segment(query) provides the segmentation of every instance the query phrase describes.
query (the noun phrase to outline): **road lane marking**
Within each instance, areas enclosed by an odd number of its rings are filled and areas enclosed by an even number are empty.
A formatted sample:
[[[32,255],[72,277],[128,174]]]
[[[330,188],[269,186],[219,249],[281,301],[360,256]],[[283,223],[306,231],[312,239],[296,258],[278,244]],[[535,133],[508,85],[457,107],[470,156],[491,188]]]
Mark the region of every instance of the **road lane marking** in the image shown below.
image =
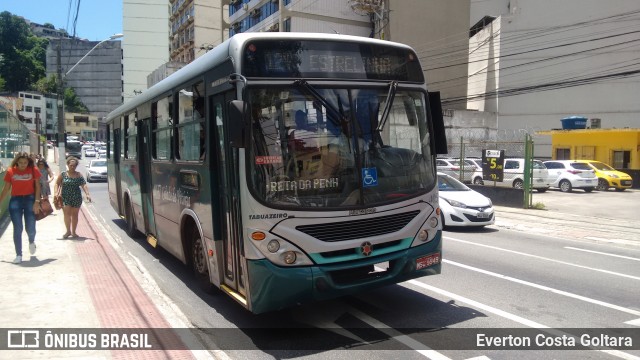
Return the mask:
[[[410,284],[455,300],[485,311],[508,319],[529,327],[541,329],[551,334],[562,336],[562,335],[575,336],[571,334],[551,328],[550,327],[505,311],[493,307],[479,302],[424,283],[416,280],[410,280],[405,282]],[[618,350],[593,350],[601,352],[624,359],[639,359],[638,357]]]
[[[352,307],[351,307],[348,312],[355,316],[359,319],[364,322],[393,339],[403,344],[422,355],[433,360],[451,360],[451,359],[436,351],[431,349],[424,344],[406,335],[397,335],[400,333],[393,328],[374,318]]]
[[[548,328],[550,327],[507,312],[465,297],[447,291],[421,282],[416,280],[409,280],[408,283],[453,299],[494,314],[532,328]]]
[[[446,236],[446,239],[455,241],[467,244],[472,245],[483,247],[515,254],[519,255],[533,258],[557,263],[561,264],[580,268],[604,273],[617,276],[628,278],[635,280],[640,280],[640,277],[606,270],[576,264],[553,259],[531,254],[521,252],[513,250],[506,249],[490,245],[480,244],[473,242],[454,238]]]
[[[561,290],[556,289],[519,279],[482,269],[445,259],[441,261],[448,264],[495,277],[514,282],[546,291],[576,299],[605,307],[627,313],[636,316],[640,316],[640,311],[635,310],[612,304]]]
[[[571,247],[564,247],[567,249],[592,253],[609,256],[621,258],[630,260],[639,261],[640,261],[640,258],[637,258],[620,255],[591,250],[579,248]]]
[[[638,319],[637,319],[625,322],[625,324],[636,326],[639,326],[640,328],[640,318]]]

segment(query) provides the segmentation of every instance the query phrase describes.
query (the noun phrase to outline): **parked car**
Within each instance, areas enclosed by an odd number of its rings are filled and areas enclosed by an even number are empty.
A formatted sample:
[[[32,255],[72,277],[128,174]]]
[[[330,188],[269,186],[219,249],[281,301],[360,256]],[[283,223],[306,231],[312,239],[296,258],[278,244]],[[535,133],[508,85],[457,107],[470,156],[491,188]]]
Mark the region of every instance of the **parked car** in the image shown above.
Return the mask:
[[[626,189],[631,188],[633,180],[631,176],[626,173],[619,171],[604,163],[593,160],[576,160],[577,163],[584,163],[594,170],[598,180],[597,190],[601,191],[605,191],[612,187],[617,191],[623,191]]]
[[[483,195],[471,189],[453,177],[444,173],[438,172],[439,202],[441,213],[442,226],[454,226],[481,227],[494,224],[495,220],[494,211],[491,200]]]
[[[91,182],[95,180],[102,180],[107,181],[107,160],[91,160],[89,166],[87,170],[86,177],[87,182]]]
[[[574,188],[578,188],[582,189],[586,192],[591,192],[598,184],[598,179],[593,169],[587,164],[578,162],[574,160],[554,160],[550,161],[545,161],[544,163],[548,170],[551,183],[551,186],[559,188],[563,192],[571,192]]]
[[[482,169],[482,159],[480,158],[470,157],[472,158],[464,158],[465,163],[471,165],[475,166],[478,169]]]
[[[503,181],[495,182],[495,186],[510,187],[521,189],[524,187],[524,176],[525,158],[510,158],[504,160]],[[549,174],[547,169],[543,162],[539,160],[532,160],[532,180],[531,187],[539,192],[544,192],[548,190],[551,185],[549,178]],[[484,184],[482,168],[472,174],[473,184],[480,185]],[[494,181],[487,181],[485,185],[493,185]]]
[[[459,180],[462,165],[458,159],[438,158],[436,162],[437,171],[447,174]],[[471,183],[472,175],[477,169],[474,165],[472,165],[465,163],[461,180],[466,183]]]

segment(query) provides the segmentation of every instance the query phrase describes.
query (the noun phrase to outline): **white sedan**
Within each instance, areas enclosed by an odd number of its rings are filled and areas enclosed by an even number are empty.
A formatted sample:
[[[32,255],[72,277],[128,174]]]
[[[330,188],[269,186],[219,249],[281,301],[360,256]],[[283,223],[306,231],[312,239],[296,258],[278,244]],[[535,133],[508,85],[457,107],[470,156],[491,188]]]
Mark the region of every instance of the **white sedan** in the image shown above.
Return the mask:
[[[107,181],[107,160],[91,160],[86,173],[86,178],[87,182],[92,182],[96,180],[102,180]]]
[[[491,200],[483,195],[471,189],[456,179],[446,174],[438,172],[439,202],[441,210],[441,220],[444,226],[452,226],[481,227],[494,224],[495,220],[495,215]]]
[[[92,148],[88,148],[86,149],[85,150],[85,157],[95,157],[96,155],[96,151]]]

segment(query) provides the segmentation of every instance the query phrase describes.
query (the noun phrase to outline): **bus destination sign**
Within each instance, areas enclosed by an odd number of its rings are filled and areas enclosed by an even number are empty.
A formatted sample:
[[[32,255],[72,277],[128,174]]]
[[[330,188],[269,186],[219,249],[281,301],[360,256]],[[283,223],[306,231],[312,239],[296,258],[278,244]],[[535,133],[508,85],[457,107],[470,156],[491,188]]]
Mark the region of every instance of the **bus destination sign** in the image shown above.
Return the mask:
[[[385,80],[412,81],[420,82],[424,80],[417,56],[413,52],[406,49],[376,45],[367,45],[344,42],[334,42],[330,44],[324,42],[302,41],[289,42],[266,40],[252,43],[248,45],[245,52],[243,68],[246,76],[267,77],[343,78],[356,79]]]

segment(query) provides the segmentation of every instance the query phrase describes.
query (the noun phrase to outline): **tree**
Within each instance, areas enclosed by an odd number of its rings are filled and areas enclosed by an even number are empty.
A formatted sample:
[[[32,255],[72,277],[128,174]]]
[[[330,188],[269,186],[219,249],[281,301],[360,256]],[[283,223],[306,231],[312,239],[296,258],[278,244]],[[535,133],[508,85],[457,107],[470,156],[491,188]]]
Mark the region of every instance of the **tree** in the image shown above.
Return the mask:
[[[89,112],[88,108],[84,105],[75,92],[73,88],[69,87],[65,87],[64,96],[64,102],[66,110],[72,112],[85,113]],[[34,86],[35,90],[39,91],[43,93],[50,93],[54,94],[58,92],[57,83],[57,77],[55,74],[48,77],[40,79]]]
[[[0,77],[5,80],[5,90],[12,91],[19,91],[32,88],[32,85],[45,75],[46,48],[49,40],[36,38],[32,33],[27,23],[22,19],[4,10],[0,15],[0,50],[3,60],[0,64]]]

